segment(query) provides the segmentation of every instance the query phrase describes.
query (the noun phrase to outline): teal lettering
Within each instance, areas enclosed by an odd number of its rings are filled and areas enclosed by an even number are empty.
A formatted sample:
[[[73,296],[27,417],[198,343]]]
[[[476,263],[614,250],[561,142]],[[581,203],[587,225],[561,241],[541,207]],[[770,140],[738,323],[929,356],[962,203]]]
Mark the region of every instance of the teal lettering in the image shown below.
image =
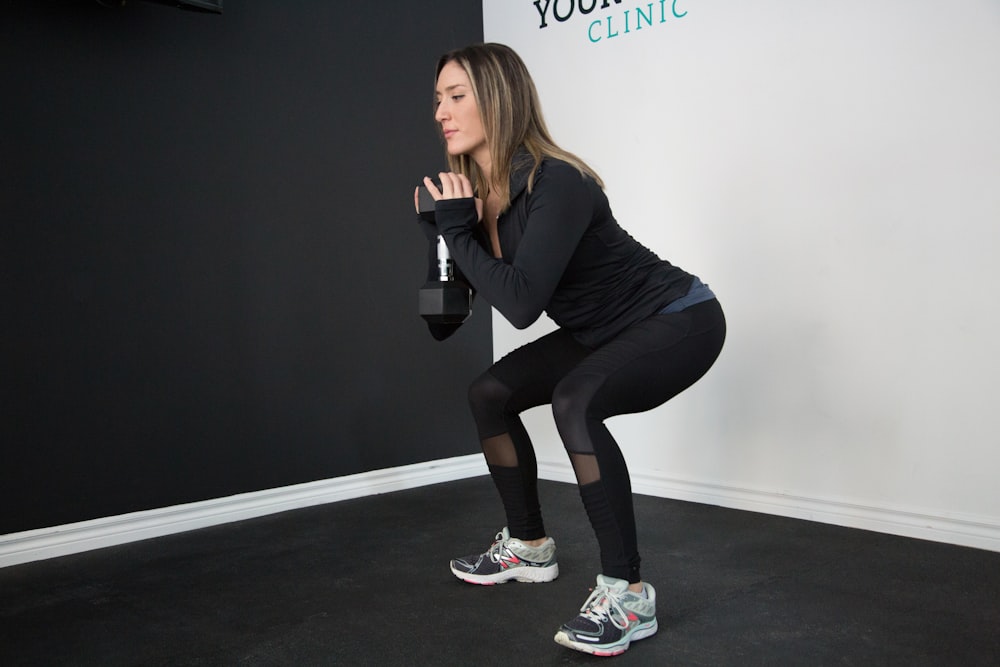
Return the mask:
[[[590,25],[588,29],[588,38],[592,43],[596,43],[600,41],[601,37],[594,38],[593,30],[595,26],[601,25],[602,21],[598,20],[594,20]]]
[[[643,13],[642,8],[637,6],[635,9],[637,15],[636,20],[636,30],[640,30],[642,26],[642,19],[645,19],[648,26],[652,26],[653,4],[649,2],[648,7],[649,14],[648,16]]]
[[[639,31],[644,28],[666,23],[671,16],[678,19],[687,16],[689,12],[684,7],[684,0],[638,0],[637,4],[631,8],[608,13],[605,18],[588,22],[587,37],[590,43],[598,43],[605,40]],[[541,28],[545,26],[545,20],[550,6],[556,20],[562,22],[569,20],[576,10],[583,15],[591,14],[598,8],[605,9],[621,4],[621,0],[601,0],[600,5],[597,0],[533,0],[542,18]],[[659,21],[655,19],[656,5],[659,5]],[[564,5],[567,1],[570,5],[567,12]],[[669,15],[667,10],[668,1],[671,7]],[[606,34],[601,25],[606,23]],[[564,13],[559,12],[561,7]]]

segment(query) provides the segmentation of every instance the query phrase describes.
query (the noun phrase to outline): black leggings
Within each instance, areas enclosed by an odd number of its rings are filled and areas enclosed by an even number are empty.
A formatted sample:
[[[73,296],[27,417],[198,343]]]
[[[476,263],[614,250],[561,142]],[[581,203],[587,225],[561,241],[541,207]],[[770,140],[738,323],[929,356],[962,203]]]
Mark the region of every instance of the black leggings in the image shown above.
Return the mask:
[[[726,331],[725,317],[717,300],[712,299],[676,313],[655,315],[633,326],[599,348],[589,348],[576,341],[568,331],[560,329],[509,353],[473,382],[468,395],[489,469],[503,502],[511,535],[527,541],[546,536],[537,494],[537,465],[532,444],[519,416],[522,411],[550,402],[557,428],[573,465],[583,502],[600,545],[603,574],[636,583],[641,581],[636,532],[629,475],[621,450],[603,422],[611,416],[647,411],[665,402],[696,382],[712,365],[722,349]]]

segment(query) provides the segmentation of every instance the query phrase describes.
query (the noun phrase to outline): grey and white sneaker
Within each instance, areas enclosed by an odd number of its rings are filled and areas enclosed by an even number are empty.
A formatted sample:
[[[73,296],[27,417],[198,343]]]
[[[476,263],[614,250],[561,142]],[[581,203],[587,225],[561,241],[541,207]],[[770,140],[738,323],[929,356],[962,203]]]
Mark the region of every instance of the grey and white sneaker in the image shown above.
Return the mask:
[[[645,596],[628,590],[628,581],[597,575],[597,585],[581,609],[579,615],[561,626],[554,638],[556,642],[569,648],[599,656],[611,656],[623,653],[629,648],[631,642],[654,635],[658,628],[655,616],[655,590],[647,583],[643,583]]]
[[[542,545],[535,547],[527,545],[517,538],[511,538],[508,529],[504,527],[501,532],[496,535],[493,543],[485,553],[455,559],[451,561],[451,571],[458,578],[468,583],[487,585],[501,584],[511,580],[532,583],[549,582],[558,577],[558,565],[556,559],[556,549],[554,540],[550,537]]]

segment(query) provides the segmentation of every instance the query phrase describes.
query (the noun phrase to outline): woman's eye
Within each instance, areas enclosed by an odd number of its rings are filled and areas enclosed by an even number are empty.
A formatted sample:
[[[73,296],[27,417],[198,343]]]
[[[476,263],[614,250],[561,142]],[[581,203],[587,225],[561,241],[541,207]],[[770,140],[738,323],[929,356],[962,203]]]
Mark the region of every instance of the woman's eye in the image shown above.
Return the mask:
[[[451,97],[452,101],[456,101],[456,102],[462,99],[466,95],[462,94],[464,95],[456,95]]]

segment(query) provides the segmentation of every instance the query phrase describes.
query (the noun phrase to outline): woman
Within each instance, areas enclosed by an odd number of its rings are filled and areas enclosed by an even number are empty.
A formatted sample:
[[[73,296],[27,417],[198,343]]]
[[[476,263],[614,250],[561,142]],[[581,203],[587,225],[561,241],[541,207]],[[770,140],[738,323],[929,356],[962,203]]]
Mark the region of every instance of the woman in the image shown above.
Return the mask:
[[[545,126],[534,85],[522,60],[506,45],[475,45],[446,54],[437,63],[435,116],[445,142],[450,171],[439,174],[440,188],[428,177],[423,183],[435,200],[435,223],[421,221],[430,240],[442,235],[460,272],[473,289],[518,328],[525,328],[545,312],[560,329],[506,355],[471,384],[469,397],[486,461],[503,503],[508,523],[485,553],[452,560],[451,571],[462,580],[478,584],[551,581],[558,576],[555,543],[544,527],[537,494],[537,468],[534,450],[518,414],[532,407],[551,403],[558,431],[572,462],[582,500],[600,545],[602,573],[578,615],[560,627],[554,639],[564,646],[598,655],[615,655],[656,632],[655,590],[641,578],[629,474],[621,451],[603,422],[611,416],[648,410],[672,398],[699,379],[719,356],[725,336],[725,318],[713,293],[694,276],[662,260],[623,231],[613,217],[599,177],[583,161],[555,145]],[[432,334],[440,340],[451,334],[459,325],[430,324]]]

